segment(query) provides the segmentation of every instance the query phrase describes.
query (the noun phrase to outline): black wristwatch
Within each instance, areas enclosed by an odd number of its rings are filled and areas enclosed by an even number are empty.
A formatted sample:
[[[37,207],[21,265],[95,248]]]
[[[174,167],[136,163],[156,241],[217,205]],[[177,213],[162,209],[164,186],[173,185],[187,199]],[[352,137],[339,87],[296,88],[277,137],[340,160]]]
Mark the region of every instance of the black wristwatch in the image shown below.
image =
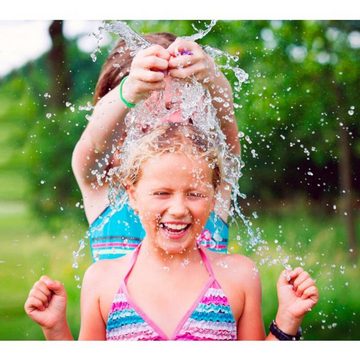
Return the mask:
[[[301,326],[299,329],[296,334],[297,335],[290,335],[285,333],[281,330],[279,328],[274,320],[271,323],[270,327],[270,331],[278,340],[283,341],[295,341],[300,340],[302,335],[302,331]]]

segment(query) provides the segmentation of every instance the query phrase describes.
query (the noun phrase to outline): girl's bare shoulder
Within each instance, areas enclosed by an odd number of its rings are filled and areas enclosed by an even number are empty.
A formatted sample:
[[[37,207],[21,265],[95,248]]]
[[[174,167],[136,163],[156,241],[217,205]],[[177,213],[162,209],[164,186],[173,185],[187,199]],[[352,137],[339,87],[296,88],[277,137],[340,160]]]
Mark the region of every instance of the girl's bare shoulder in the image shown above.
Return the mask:
[[[110,280],[114,278],[121,279],[124,275],[130,260],[132,254],[128,254],[124,256],[116,259],[106,260],[100,260],[90,265],[86,271],[84,275],[84,282],[94,283],[98,286],[102,283],[104,284]]]
[[[254,261],[243,255],[237,254],[221,254],[207,251],[207,255],[210,260],[215,277],[218,282],[224,291],[229,301],[235,319],[239,320],[243,312],[247,296],[255,290],[256,291],[261,288],[260,280],[257,268]]]
[[[246,256],[239,254],[223,254],[207,251],[208,258],[210,259],[212,266],[216,276],[220,279],[225,279],[226,282],[229,282],[234,285],[238,283],[245,285],[252,282],[259,280],[259,272],[255,263],[255,262]]]

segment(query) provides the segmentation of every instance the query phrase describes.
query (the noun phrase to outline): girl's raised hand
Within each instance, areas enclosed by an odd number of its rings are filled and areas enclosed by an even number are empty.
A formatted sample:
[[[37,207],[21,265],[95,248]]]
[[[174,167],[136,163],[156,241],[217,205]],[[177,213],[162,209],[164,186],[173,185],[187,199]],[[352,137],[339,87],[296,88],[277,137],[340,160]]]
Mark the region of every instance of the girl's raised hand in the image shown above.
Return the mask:
[[[30,318],[44,328],[49,329],[59,328],[66,323],[66,307],[67,297],[64,286],[59,281],[55,281],[46,276],[42,276],[34,285],[30,291],[24,307],[25,311]]]
[[[150,96],[151,92],[165,89],[165,80],[164,82],[165,75],[168,69],[168,61],[170,57],[169,51],[159,45],[153,45],[138,52],[132,62],[129,75],[125,81],[123,87],[123,95],[126,100],[132,103],[136,103]]]
[[[206,86],[214,82],[216,71],[216,67],[214,61],[209,55],[205,53],[201,46],[194,42],[178,38],[167,49],[171,56],[169,63],[169,75],[175,78],[184,79],[193,76],[200,82],[201,82]]]
[[[284,270],[280,276],[277,285],[279,307],[276,321],[281,329],[286,332],[286,327],[296,327],[300,326],[302,319],[316,304],[319,298],[318,290],[314,281],[306,271],[299,267],[293,270]]]

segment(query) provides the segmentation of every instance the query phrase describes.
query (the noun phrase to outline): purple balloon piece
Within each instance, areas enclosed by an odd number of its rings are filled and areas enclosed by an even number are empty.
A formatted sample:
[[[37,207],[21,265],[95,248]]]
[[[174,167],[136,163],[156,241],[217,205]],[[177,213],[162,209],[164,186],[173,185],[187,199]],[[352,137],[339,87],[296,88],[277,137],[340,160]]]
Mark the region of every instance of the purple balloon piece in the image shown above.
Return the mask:
[[[188,50],[181,50],[180,53],[180,55],[193,55],[192,51]]]

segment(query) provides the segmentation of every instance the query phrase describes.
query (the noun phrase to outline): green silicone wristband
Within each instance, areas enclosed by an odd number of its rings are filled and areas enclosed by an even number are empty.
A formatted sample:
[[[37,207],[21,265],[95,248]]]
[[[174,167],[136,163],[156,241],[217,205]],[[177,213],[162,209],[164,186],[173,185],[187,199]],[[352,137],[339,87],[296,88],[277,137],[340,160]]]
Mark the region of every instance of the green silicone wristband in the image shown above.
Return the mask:
[[[136,104],[129,102],[125,99],[122,92],[123,90],[123,85],[125,81],[128,77],[129,76],[125,76],[121,81],[119,89],[120,98],[125,105],[129,108],[134,108]]]

